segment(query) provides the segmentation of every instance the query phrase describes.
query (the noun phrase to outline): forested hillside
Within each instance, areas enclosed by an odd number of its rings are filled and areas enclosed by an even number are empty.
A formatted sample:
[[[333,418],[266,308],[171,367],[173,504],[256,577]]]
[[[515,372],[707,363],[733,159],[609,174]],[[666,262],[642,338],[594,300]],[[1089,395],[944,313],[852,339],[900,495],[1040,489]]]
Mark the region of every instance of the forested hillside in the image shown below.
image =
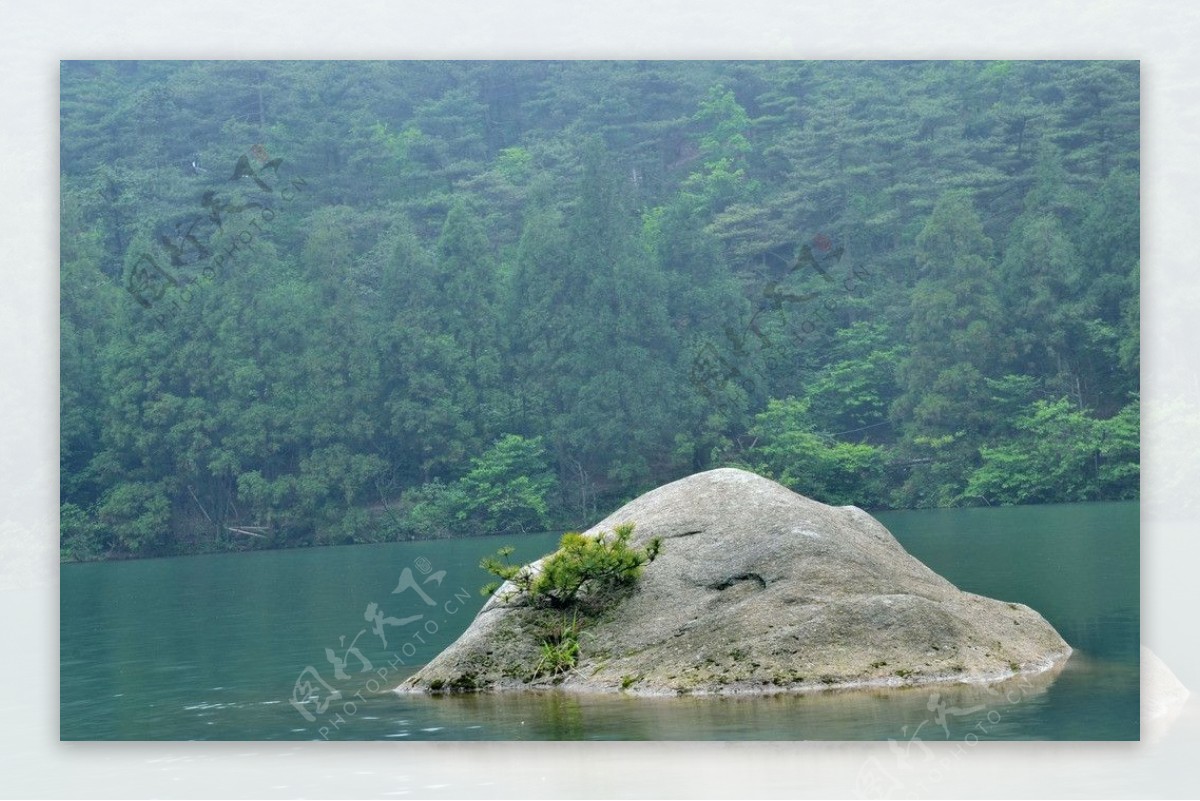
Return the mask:
[[[1139,76],[1136,62],[64,62],[61,73],[61,478],[63,558],[80,559],[510,532],[582,526],[650,487],[717,465],[745,466],[826,503],[885,508],[1137,498],[1139,475]]]

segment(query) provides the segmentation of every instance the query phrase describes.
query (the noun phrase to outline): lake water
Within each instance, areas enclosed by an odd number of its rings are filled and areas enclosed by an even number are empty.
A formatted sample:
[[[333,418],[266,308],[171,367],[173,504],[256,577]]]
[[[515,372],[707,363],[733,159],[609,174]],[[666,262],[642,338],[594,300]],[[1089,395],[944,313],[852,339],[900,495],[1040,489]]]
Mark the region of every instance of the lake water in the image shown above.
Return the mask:
[[[476,740],[657,739],[876,740],[1007,739],[1130,740],[1139,737],[1139,520],[1137,502],[893,512],[877,514],[909,552],[966,591],[1027,604],[1042,613],[1076,651],[1059,674],[988,688],[961,686],[747,698],[645,698],[557,693],[439,697],[397,696],[389,690],[461,634],[483,602],[477,590],[488,578],[477,562],[503,544],[517,545],[513,560],[528,561],[554,549],[555,535],[430,541],[61,566],[60,736],[64,740]],[[298,708],[290,702],[298,684],[320,694]],[[339,679],[326,651],[344,665]]]

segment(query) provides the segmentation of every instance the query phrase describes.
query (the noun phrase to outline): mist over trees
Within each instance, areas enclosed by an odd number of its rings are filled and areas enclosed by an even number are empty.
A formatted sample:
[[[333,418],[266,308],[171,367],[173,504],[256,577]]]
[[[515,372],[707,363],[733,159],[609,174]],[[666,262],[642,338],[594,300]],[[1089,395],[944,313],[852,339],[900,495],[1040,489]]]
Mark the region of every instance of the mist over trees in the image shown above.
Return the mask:
[[[1132,62],[238,62],[63,62],[61,78],[61,490],[63,558],[167,554],[581,527],[649,488],[712,466],[745,466],[827,503],[875,508],[1136,499],[1139,475],[1139,74]]]

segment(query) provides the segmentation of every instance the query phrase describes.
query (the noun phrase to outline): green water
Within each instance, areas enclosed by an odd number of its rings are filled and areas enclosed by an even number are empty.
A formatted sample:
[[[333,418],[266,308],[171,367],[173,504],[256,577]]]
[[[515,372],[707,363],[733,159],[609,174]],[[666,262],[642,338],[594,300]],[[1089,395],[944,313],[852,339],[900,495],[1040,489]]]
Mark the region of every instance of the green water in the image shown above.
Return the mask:
[[[877,515],[911,553],[964,590],[1031,605],[1054,625],[1076,652],[1059,675],[998,688],[957,687],[752,698],[642,698],[552,693],[455,697],[396,696],[388,690],[462,633],[483,601],[477,590],[488,578],[477,566],[480,557],[511,541],[519,547],[513,559],[530,560],[553,548],[554,535],[420,542],[61,566],[61,738],[65,740],[490,739],[830,739],[961,740],[969,735],[985,739],[1138,739],[1139,524],[1137,503],[1098,503],[1009,508],[891,512]],[[290,702],[298,680],[310,666],[328,687],[297,709]],[[365,613],[372,602],[382,614],[385,647]],[[417,588],[394,593],[406,567]],[[346,663],[339,680],[325,649]],[[345,653],[353,642],[372,667]],[[318,706],[333,690],[341,694],[319,713]]]

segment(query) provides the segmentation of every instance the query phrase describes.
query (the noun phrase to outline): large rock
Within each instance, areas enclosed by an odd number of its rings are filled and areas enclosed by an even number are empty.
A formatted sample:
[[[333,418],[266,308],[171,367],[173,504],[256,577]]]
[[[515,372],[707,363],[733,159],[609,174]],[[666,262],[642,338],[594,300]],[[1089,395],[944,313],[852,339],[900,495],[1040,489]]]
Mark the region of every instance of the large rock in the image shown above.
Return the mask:
[[[658,488],[625,505],[586,533],[600,536],[622,522],[635,522],[634,545],[662,537],[663,549],[627,595],[585,624],[577,667],[564,676],[530,679],[551,612],[533,607],[509,585],[498,590],[459,639],[397,689],[405,692],[533,688],[557,685],[564,689],[653,693],[765,692],[938,682],[995,681],[1020,673],[1040,673],[1067,659],[1072,649],[1038,613],[1028,607],[963,592],[908,554],[879,522],[857,507],[831,507],[796,494],[774,482],[741,470],[718,468]]]

